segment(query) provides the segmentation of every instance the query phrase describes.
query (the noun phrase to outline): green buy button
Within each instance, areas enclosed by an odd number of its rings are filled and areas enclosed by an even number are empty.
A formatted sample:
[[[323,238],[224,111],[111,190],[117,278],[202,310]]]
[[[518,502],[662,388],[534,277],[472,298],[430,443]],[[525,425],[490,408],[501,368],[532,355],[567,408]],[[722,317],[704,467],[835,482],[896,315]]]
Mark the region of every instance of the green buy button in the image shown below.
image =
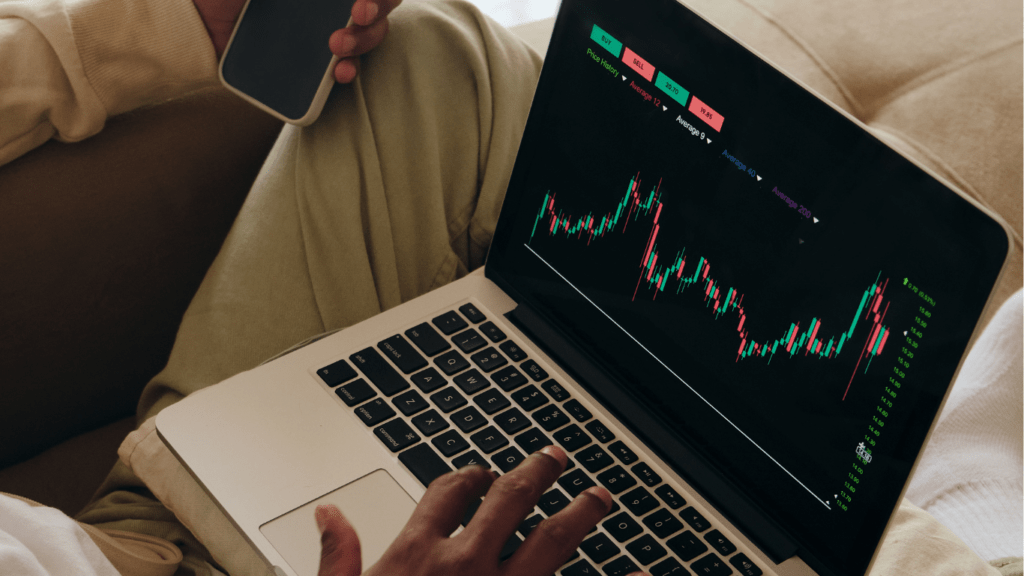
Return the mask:
[[[617,40],[595,24],[592,30],[591,39],[599,44],[613,54],[617,59],[620,55],[622,50],[622,43]]]
[[[664,92],[680,104],[685,107],[689,96],[689,92],[677,83],[673,81],[663,73],[659,71],[656,81],[656,85]]]

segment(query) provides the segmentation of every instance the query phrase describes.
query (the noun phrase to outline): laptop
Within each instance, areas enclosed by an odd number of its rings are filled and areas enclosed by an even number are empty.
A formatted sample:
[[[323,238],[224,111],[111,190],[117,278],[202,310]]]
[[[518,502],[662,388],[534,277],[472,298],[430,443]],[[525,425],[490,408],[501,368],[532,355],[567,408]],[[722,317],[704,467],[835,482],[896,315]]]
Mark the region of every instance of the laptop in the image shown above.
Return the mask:
[[[305,576],[317,573],[320,544],[312,510],[324,501],[338,504],[361,536],[364,567],[380,557],[434,477],[472,463],[506,473],[544,444],[562,445],[571,464],[505,546],[510,554],[533,527],[591,484],[607,486],[616,505],[558,573],[565,576],[626,574],[638,568],[655,575],[862,575],[868,571],[1009,255],[1007,226],[935,175],[886,146],[858,123],[675,0],[563,0],[485,269],[180,401],[157,416],[157,430],[170,448],[276,574]]]

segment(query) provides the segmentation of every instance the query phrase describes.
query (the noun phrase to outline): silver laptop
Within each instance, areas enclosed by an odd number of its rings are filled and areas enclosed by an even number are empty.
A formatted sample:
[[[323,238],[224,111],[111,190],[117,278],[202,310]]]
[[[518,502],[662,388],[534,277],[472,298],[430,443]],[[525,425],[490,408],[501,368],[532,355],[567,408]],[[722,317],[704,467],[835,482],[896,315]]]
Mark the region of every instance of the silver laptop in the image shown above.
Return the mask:
[[[1008,256],[1007,227],[933,175],[882,144],[862,127],[675,0],[563,0],[485,270],[223,382],[162,411],[156,424],[163,439],[262,557],[281,574],[315,575],[320,547],[312,510],[322,502],[337,503],[361,535],[365,567],[380,557],[434,477],[474,463],[506,473],[540,447],[554,442],[569,452],[570,466],[508,542],[502,554],[511,554],[535,525],[592,484],[605,485],[615,497],[614,509],[558,572],[564,576],[627,574],[638,567],[656,576],[793,574],[856,575],[867,573]]]

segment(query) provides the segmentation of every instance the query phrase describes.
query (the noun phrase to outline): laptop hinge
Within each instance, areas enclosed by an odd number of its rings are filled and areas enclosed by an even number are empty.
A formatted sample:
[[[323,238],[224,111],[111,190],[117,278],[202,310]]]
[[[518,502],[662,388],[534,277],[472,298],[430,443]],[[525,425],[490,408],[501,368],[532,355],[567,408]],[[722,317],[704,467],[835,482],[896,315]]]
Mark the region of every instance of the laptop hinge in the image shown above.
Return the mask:
[[[635,399],[624,391],[624,387],[612,376],[527,304],[522,303],[505,315],[523,331],[580,384],[596,397],[640,438],[725,515],[776,564],[796,555],[799,547],[791,537],[762,511],[751,503],[732,483],[710,465],[673,432],[659,422]]]

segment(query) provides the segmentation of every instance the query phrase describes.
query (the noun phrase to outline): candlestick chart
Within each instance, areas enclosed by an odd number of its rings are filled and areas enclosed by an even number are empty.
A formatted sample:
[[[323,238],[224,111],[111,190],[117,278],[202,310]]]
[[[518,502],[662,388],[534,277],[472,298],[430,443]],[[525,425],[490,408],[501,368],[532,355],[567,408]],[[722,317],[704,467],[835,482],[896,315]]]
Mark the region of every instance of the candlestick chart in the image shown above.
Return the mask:
[[[886,295],[889,280],[879,275],[862,293],[852,320],[847,323],[817,315],[808,321],[796,320],[773,335],[754,335],[748,329],[748,313],[743,292],[717,279],[708,258],[688,252],[686,247],[665,248],[658,241],[666,220],[661,180],[645,192],[638,174],[631,178],[622,198],[612,209],[602,213],[591,211],[581,215],[568,214],[560,208],[556,194],[546,193],[534,220],[529,242],[539,233],[588,245],[625,232],[631,226],[650,227],[643,251],[636,258],[637,281],[631,300],[647,296],[655,300],[661,295],[677,296],[696,291],[708,313],[717,320],[735,322],[736,362],[760,359],[770,364],[776,355],[790,357],[802,356],[825,360],[835,359],[852,347],[860,348],[853,372],[843,394],[844,401],[862,364],[866,374],[873,359],[884,352],[891,330],[884,323],[890,303]],[[853,343],[855,336],[864,338],[863,342]]]

